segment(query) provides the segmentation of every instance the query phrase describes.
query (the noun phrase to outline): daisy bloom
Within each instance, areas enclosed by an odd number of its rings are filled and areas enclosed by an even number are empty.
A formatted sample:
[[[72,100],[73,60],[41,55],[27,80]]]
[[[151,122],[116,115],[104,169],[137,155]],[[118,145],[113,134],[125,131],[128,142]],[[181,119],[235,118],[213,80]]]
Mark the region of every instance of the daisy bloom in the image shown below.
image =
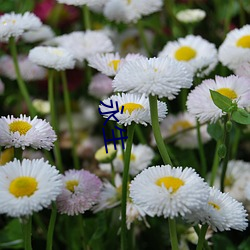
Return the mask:
[[[202,83],[189,93],[187,101],[187,108],[190,113],[198,118],[201,123],[206,122],[210,122],[214,123],[225,114],[223,111],[214,104],[210,94],[210,89],[216,91],[221,94],[231,99],[237,103],[238,107],[244,108],[250,106],[250,78],[243,77],[233,75],[226,77],[215,76],[215,80],[210,79],[202,81]]]
[[[93,208],[93,210],[95,213],[103,210],[112,208],[117,206],[121,203],[122,189],[122,180],[120,175],[118,174],[116,174],[114,180],[114,185],[109,182],[110,181],[105,180],[101,189],[100,195],[97,203]]]
[[[126,126],[131,124],[133,122],[147,126],[147,123],[151,124],[150,110],[148,98],[144,95],[133,94],[129,94],[121,93],[123,94],[113,95],[109,98],[102,101],[103,104],[99,105],[99,113],[102,114],[104,118],[108,118],[110,115],[110,107],[109,108],[104,105],[110,105],[112,100],[113,105],[114,109],[117,102],[118,107],[115,116],[118,120],[118,122],[112,115],[109,119],[117,122]],[[167,111],[167,107],[165,103],[158,101],[158,112],[159,120],[162,120],[166,115]]]
[[[126,219],[127,229],[130,230],[131,226],[132,223],[137,220],[142,221],[142,219],[148,228],[149,226],[148,222],[147,222],[145,217],[146,215],[143,210],[141,210],[139,206],[135,205],[132,201],[128,201],[126,205]]]
[[[43,160],[43,159],[32,160],[25,159],[21,161],[14,159],[14,161],[8,163],[0,168],[0,176],[1,180],[0,187],[0,192],[2,201],[0,205],[0,213],[15,217],[20,217],[30,215],[49,206],[56,198],[60,194],[62,187],[62,183],[61,176],[56,168]]]
[[[139,59],[140,58],[145,58],[141,55],[137,54],[128,54],[125,58],[121,58],[119,54],[120,53],[107,53],[105,54],[97,54],[93,56],[88,58],[89,66],[98,70],[102,73],[108,76],[112,76],[116,75],[118,71],[126,61],[130,61]]]
[[[57,205],[58,211],[62,214],[72,215],[76,215],[81,214],[88,210],[92,208],[94,204],[98,201],[98,199],[102,185],[101,180],[97,176],[93,174],[88,171],[82,170],[76,170],[72,169],[65,172],[65,173],[62,179],[63,183],[63,188],[61,194],[57,198]]]
[[[175,145],[180,148],[185,149],[190,149],[197,148],[198,146],[197,132],[196,127],[197,125],[195,117],[190,114],[191,113],[185,112],[181,112],[183,113],[174,114],[170,114],[161,122],[160,127],[161,133],[163,138],[165,139],[174,136]],[[207,124],[200,126],[201,140],[204,143],[208,142],[211,138],[207,132]],[[156,146],[155,141],[153,135],[152,136],[152,144]]]
[[[149,146],[140,144],[139,145],[135,145],[133,144],[132,146],[130,160],[130,167],[129,171],[130,175],[134,176],[136,175],[144,169],[148,167],[153,159],[155,155],[154,152]],[[113,161],[114,170],[117,172],[122,173],[124,168],[123,157],[123,155],[122,150],[120,145],[117,145],[116,156]],[[111,173],[111,164],[99,164],[100,169],[107,172]],[[112,146],[114,149],[113,145]]]
[[[93,96],[97,98],[105,98],[110,95],[113,91],[112,84],[112,79],[105,75],[100,73],[97,73],[97,74],[93,76],[89,85],[88,90],[89,95]]]
[[[186,68],[184,64],[167,57],[161,58],[141,58],[137,60],[127,61],[124,65],[119,71],[115,77],[113,83],[114,91],[119,91],[142,94],[150,95],[157,95],[161,98],[162,97],[166,97],[169,99],[174,99],[177,94],[179,93],[181,88],[190,88],[192,84],[193,76],[192,72]]]
[[[242,204],[234,199],[227,193],[223,193],[219,190],[213,187],[214,188],[210,188],[210,195],[207,204],[196,213],[187,216],[189,222],[190,221],[206,223],[211,226],[211,227],[215,232],[219,231],[223,231],[233,229],[241,231],[245,230],[248,225],[247,221],[247,213]]]
[[[243,28],[233,30],[228,33],[224,41],[219,48],[218,53],[219,60],[223,65],[228,67],[229,69],[234,70],[241,64],[245,62],[249,62],[250,52],[250,25],[246,25],[242,27]]]
[[[104,0],[57,0],[58,3],[66,4],[68,5],[81,6],[86,5],[90,7],[94,7],[96,6],[98,7],[103,5],[106,1]]]
[[[73,69],[75,65],[75,59],[71,53],[67,50],[63,48],[57,47],[51,47],[39,46],[30,50],[28,58],[33,62],[41,66],[54,69],[58,71],[63,70],[69,69]]]
[[[250,173],[249,171],[250,167],[250,163],[240,160],[230,160],[228,163],[227,169],[224,181],[224,188],[225,192],[228,192],[230,196],[239,201],[244,202],[246,201],[245,188],[250,181]],[[215,180],[214,186],[217,188],[221,187],[220,186],[220,178],[222,171],[222,166],[220,166],[218,173]]]
[[[193,23],[202,21],[206,16],[206,12],[200,9],[185,9],[180,11],[176,14],[176,18],[181,22],[186,23]]]
[[[44,68],[37,65],[33,62],[25,55],[19,55],[18,58],[18,62],[21,75],[24,81],[31,81],[44,80],[47,76],[47,70]],[[0,58],[0,74],[12,80],[16,80],[17,78],[15,69],[12,57],[8,55],[5,55]]]
[[[23,14],[17,14],[13,12],[9,13],[7,13],[1,16],[0,17],[0,42],[7,42],[11,36],[12,37],[18,38],[26,31],[39,29],[42,24],[39,18],[32,13],[28,12],[26,12]]]
[[[49,101],[40,99],[34,99],[32,102],[32,104],[37,111],[41,114],[46,115],[50,113],[50,105]]]
[[[56,134],[52,128],[49,123],[44,120],[36,118],[35,116],[32,120],[30,117],[26,117],[26,115],[20,115],[19,119],[12,116],[3,117],[3,115],[0,119],[0,131],[1,129],[0,138],[0,146],[4,146],[6,148],[12,147],[25,149],[25,147],[31,147],[35,149],[39,148],[39,149],[43,148],[47,150],[53,149],[53,144],[57,138]]]
[[[132,28],[128,28],[122,32],[118,34],[114,38],[116,46],[116,50],[123,56],[125,56],[129,53],[138,53],[143,55],[147,55],[147,52],[143,46],[138,29]],[[150,30],[146,29],[144,29],[144,33],[148,46],[152,49],[154,37],[154,33]]]
[[[98,162],[103,163],[108,163],[113,161],[116,156],[117,152],[114,148],[115,147],[111,144],[109,144],[107,145],[108,153],[106,153],[106,151],[105,146],[103,146],[99,149],[97,150],[95,154],[95,158]]]
[[[216,66],[218,61],[217,56],[217,50],[214,44],[211,43],[199,36],[189,35],[184,38],[180,38],[176,41],[172,41],[167,43],[159,54],[159,57],[169,57],[174,59],[174,60],[182,62],[196,74],[200,76],[208,75]]]
[[[250,79],[250,60],[249,62],[245,62],[239,65],[234,71],[236,75],[241,76],[249,77]]]
[[[181,167],[173,168],[169,165],[163,165],[161,166],[154,166],[146,169],[136,176],[134,180],[131,182],[130,189],[130,196],[135,204],[139,206],[145,213],[151,216],[164,216],[164,218],[173,218],[179,215],[183,216],[193,211],[202,207],[206,204],[208,198],[209,192],[207,184],[198,175],[192,168],[183,168]]]
[[[39,29],[25,32],[24,34],[23,32],[22,38],[24,41],[29,43],[40,42],[48,40],[53,38],[55,35],[54,31],[52,30],[50,26],[46,25],[42,25]]]
[[[88,30],[85,32],[77,31],[54,38],[51,42],[56,44],[56,45],[64,48],[71,52],[78,61],[81,62],[85,59],[98,53],[103,53],[112,52],[114,48],[111,40],[104,32],[100,31],[92,31]]]
[[[149,0],[146,2],[142,0],[129,0],[131,1],[123,0],[108,0],[104,7],[104,16],[108,19],[112,21],[128,23],[137,21],[144,15],[148,15],[152,13],[156,12],[160,10],[163,4],[163,0]]]

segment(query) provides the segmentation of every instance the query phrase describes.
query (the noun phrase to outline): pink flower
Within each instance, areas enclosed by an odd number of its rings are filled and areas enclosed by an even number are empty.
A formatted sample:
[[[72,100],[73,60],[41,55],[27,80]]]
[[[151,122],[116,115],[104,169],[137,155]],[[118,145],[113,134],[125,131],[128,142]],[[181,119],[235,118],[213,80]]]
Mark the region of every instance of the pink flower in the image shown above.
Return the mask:
[[[82,170],[73,170],[73,169],[65,172],[63,179],[64,186],[62,192],[57,198],[57,206],[58,210],[61,214],[74,215],[82,214],[87,210],[91,209],[92,207],[98,200],[102,183],[100,179],[95,175],[88,171]]]

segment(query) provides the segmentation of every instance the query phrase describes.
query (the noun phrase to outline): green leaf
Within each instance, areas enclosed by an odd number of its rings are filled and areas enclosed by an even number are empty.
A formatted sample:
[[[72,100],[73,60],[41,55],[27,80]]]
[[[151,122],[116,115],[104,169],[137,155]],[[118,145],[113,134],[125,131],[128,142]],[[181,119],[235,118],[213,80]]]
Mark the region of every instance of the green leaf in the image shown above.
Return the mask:
[[[209,126],[208,124],[207,131],[211,137],[217,141],[221,139],[222,139],[223,133],[223,129],[219,122],[213,124],[209,124]]]
[[[238,108],[236,112],[235,110],[232,114],[232,120],[234,120],[236,122],[240,124],[246,124],[244,125],[250,124],[250,115],[246,110],[239,108]]]
[[[234,102],[229,98],[221,94],[216,91],[214,91],[210,89],[210,91],[211,97],[215,105],[223,111],[226,112],[230,112],[234,110],[231,110],[238,106],[236,104],[236,107]]]
[[[0,249],[19,249],[23,248],[23,243],[21,227],[20,223],[18,219],[12,219],[0,232]]]

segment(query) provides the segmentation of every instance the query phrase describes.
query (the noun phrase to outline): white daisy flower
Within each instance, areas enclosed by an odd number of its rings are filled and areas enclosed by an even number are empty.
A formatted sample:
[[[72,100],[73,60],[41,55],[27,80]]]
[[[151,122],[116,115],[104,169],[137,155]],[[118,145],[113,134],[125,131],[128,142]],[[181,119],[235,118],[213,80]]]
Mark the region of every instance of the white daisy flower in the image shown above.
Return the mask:
[[[162,97],[166,97],[169,99],[174,99],[177,94],[179,93],[181,88],[190,88],[192,84],[193,76],[192,72],[185,67],[184,63],[178,62],[172,59],[167,57],[161,58],[141,58],[137,60],[127,61],[124,65],[119,71],[115,77],[113,83],[114,91],[119,91],[142,94],[150,95],[157,95],[161,98]]]
[[[147,52],[144,47],[140,38],[140,33],[139,35],[138,29],[132,28],[128,28],[122,32],[118,34],[114,38],[116,46],[116,50],[123,56],[125,56],[129,53],[138,53],[143,55],[147,55]],[[154,34],[151,30],[147,29],[144,29],[144,33],[148,46],[149,46],[151,50],[153,46]]]
[[[243,28],[233,30],[228,33],[224,41],[219,48],[218,53],[219,61],[224,65],[228,67],[229,69],[234,70],[241,64],[245,62],[249,62],[250,54],[250,25],[246,25],[242,27]]]
[[[31,61],[41,66],[54,69],[58,71],[63,70],[69,69],[73,69],[75,65],[75,60],[72,54],[67,50],[63,48],[57,47],[52,47],[38,46],[32,49],[31,49],[28,56]]]
[[[1,178],[0,187],[1,200],[0,207],[0,213],[5,214],[9,216],[16,217],[28,216],[49,206],[51,202],[56,200],[56,197],[60,194],[62,187],[62,182],[60,173],[55,167],[50,165],[42,159],[31,160],[25,159],[21,162],[15,159],[13,162],[10,162],[0,168],[0,180]]]
[[[57,137],[54,131],[48,122],[44,120],[36,118],[35,116],[32,120],[30,117],[26,117],[26,115],[20,115],[19,119],[12,116],[2,117],[0,119],[0,146],[4,146],[6,148],[13,147],[25,149],[25,147],[32,147],[36,149],[39,148],[43,148],[49,151],[53,146],[53,144]]]
[[[250,200],[250,183],[249,183],[245,186],[244,193],[247,200]]]
[[[48,100],[36,99],[35,98],[32,102],[32,104],[34,107],[40,114],[47,115],[50,113],[50,104]]]
[[[52,40],[52,44],[53,43],[70,51],[78,61],[82,62],[85,59],[98,53],[103,53],[112,52],[114,48],[111,40],[104,32],[100,31],[91,31],[89,30],[85,32],[78,31],[67,34],[60,36],[57,37]]]
[[[187,216],[188,221],[196,222],[197,223],[201,221],[202,223],[206,223],[211,226],[211,227],[216,233],[217,230],[222,231],[233,229],[241,231],[245,230],[248,225],[247,221],[247,213],[242,204],[234,199],[227,193],[223,193],[219,190],[213,187],[214,188],[210,188],[210,195],[207,204],[197,212]]]
[[[136,60],[140,58],[145,58],[141,55],[137,54],[128,54],[125,58],[121,58],[119,54],[120,53],[108,53],[104,54],[97,54],[93,56],[88,58],[89,66],[98,70],[102,73],[108,76],[112,76],[116,75],[119,69],[128,61]]]
[[[18,58],[18,62],[21,75],[24,81],[31,81],[44,80],[47,76],[47,70],[44,68],[37,65],[30,60],[29,59],[26,55],[19,55]],[[16,72],[13,61],[12,57],[8,55],[5,55],[0,58],[0,74],[12,80],[16,80],[17,79]]]
[[[130,196],[135,204],[141,208],[145,213],[151,216],[161,216],[173,218],[179,215],[184,216],[185,214],[192,213],[195,209],[199,209],[205,205],[208,199],[209,193],[208,185],[198,175],[192,168],[181,168],[183,167],[172,168],[169,164],[164,166],[154,166],[146,169],[136,176],[134,180],[131,182],[130,189]]]
[[[217,121],[221,117],[226,114],[214,104],[210,94],[210,89],[216,91],[221,94],[231,99],[237,103],[238,107],[244,108],[250,106],[250,97],[249,99],[250,91],[250,78],[241,77],[233,75],[230,76],[226,77],[215,76],[215,80],[209,79],[204,81],[193,90],[189,93],[187,101],[187,107],[189,112],[193,115],[197,117],[200,122],[206,122],[208,121],[213,123]]]
[[[240,160],[230,160],[228,163],[227,169],[224,182],[224,191],[229,193],[233,198],[239,201],[244,202],[246,201],[246,197],[244,192],[245,188],[250,181],[250,163]],[[222,165],[219,169],[218,173],[217,173],[214,185],[217,188],[221,187],[220,186],[220,178],[222,170]]]
[[[155,12],[160,10],[163,4],[163,0],[149,0],[145,2],[146,1],[140,0],[110,0],[105,4],[104,9],[104,16],[108,19],[112,21],[128,23],[137,21],[144,15],[148,15]]]
[[[176,18],[181,22],[186,23],[193,23],[202,21],[206,16],[206,12],[200,9],[185,9],[180,11],[176,14]]]
[[[250,60],[249,62],[245,62],[239,65],[234,71],[236,75],[248,77],[250,78]]]
[[[141,221],[143,220],[147,227],[148,226],[149,228],[149,225],[146,220],[145,216],[146,216],[145,212],[138,206],[133,203],[134,202],[128,201],[126,205],[126,219],[127,229],[130,230],[131,226],[132,223],[137,220]]]
[[[159,57],[165,57],[167,56],[176,60],[176,61],[180,61],[184,63],[188,67],[196,74],[200,76],[208,75],[216,66],[218,61],[217,56],[217,50],[214,44],[211,43],[199,36],[189,35],[184,38],[180,38],[176,41],[172,41],[167,43],[159,54]]]
[[[132,146],[130,160],[130,164],[129,173],[132,177],[136,175],[144,169],[148,167],[153,159],[155,155],[154,152],[149,146],[140,144],[139,145],[135,145],[133,144]],[[117,153],[115,158],[113,161],[114,170],[119,173],[123,173],[124,167],[123,158],[123,154],[120,145],[117,145]],[[111,173],[111,164],[99,164],[100,169],[107,172]]]
[[[18,38],[26,31],[39,29],[42,24],[39,18],[32,13],[28,12],[26,12],[23,14],[17,14],[13,12],[9,13],[7,13],[1,16],[0,19],[0,42],[7,42],[11,36],[12,37]]]
[[[58,3],[66,4],[68,5],[81,6],[86,5],[90,7],[96,7],[96,6],[98,7],[103,5],[106,1],[107,0],[57,0]]]
[[[26,42],[31,43],[45,41],[53,38],[55,35],[54,31],[52,30],[50,26],[46,25],[42,25],[41,27],[36,30],[31,30],[26,32],[22,34],[22,39]]]
[[[99,199],[97,203],[93,208],[93,210],[95,213],[103,210],[112,208],[117,206],[121,203],[122,187],[122,180],[120,175],[116,174],[115,178],[114,179],[114,185],[112,184],[108,181],[104,181],[101,191],[100,196],[99,194]]]
[[[185,149],[190,149],[197,148],[198,146],[197,131],[196,126],[197,126],[195,117],[191,115],[191,114],[187,112],[183,112],[183,113],[174,114],[170,114],[161,122],[160,127],[161,132],[164,139],[174,136],[175,145],[180,148]],[[205,124],[200,127],[201,139],[203,143],[204,143],[208,142],[211,138],[208,133],[207,130],[207,125]],[[155,146],[155,141],[153,135],[152,136],[152,142]]]
[[[102,101],[103,104],[99,105],[99,112],[104,118],[108,118],[111,120],[116,121],[120,124],[122,124],[126,126],[131,124],[133,122],[147,126],[147,123],[151,123],[150,111],[148,98],[144,95],[133,94],[129,94],[121,93],[123,94],[113,95],[109,98]],[[158,101],[158,116],[160,122],[166,115],[167,111],[167,107],[164,102]],[[116,113],[112,116],[111,113]],[[112,100],[112,107],[110,106]]]

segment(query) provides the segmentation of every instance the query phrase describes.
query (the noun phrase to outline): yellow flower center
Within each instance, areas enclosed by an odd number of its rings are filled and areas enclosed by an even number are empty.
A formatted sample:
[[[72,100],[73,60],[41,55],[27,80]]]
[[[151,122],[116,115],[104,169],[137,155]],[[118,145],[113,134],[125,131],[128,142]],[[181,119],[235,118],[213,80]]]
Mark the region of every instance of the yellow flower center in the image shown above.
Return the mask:
[[[70,180],[66,182],[66,187],[69,191],[74,192],[76,186],[78,186],[79,182],[76,180]]]
[[[131,116],[131,113],[135,110],[139,109],[143,109],[144,107],[142,105],[135,103],[127,103],[123,105],[124,107],[123,113],[124,112],[125,114],[127,110]],[[122,109],[122,105],[119,109],[120,110]]]
[[[171,194],[172,193],[176,192],[180,187],[184,185],[184,183],[181,179],[174,177],[170,176],[166,176],[166,177],[159,178],[155,183],[157,184],[155,185],[162,186],[163,183],[164,185],[167,189],[172,189],[172,190]]]
[[[217,210],[220,210],[220,206],[219,206],[216,204],[212,202],[208,202],[209,206],[210,205]]]
[[[12,147],[10,148],[8,148],[1,152],[0,159],[0,166],[4,165],[9,162],[14,158],[14,148]]]
[[[231,187],[233,185],[235,180],[234,180],[233,176],[229,176],[225,178],[224,182],[224,186]]]
[[[20,135],[25,135],[32,127],[33,126],[29,123],[25,121],[17,120],[19,121],[15,121],[9,124],[9,127],[10,131],[14,133],[15,132],[19,132]]]
[[[238,40],[236,44],[238,47],[246,48],[250,48],[250,35],[245,35],[247,36],[244,36],[239,39]]]
[[[120,63],[120,61],[118,58],[117,60],[113,60],[110,62],[109,62],[108,66],[111,67],[116,71],[117,71]]]
[[[4,25],[6,25],[10,23],[15,24],[16,22],[16,20],[14,19],[10,20],[7,21],[5,20],[1,23]]]
[[[136,159],[136,158],[135,154],[131,153],[130,160],[131,161],[135,161]],[[121,153],[118,157],[119,159],[123,161],[123,156]]]
[[[236,99],[237,97],[237,95],[234,90],[233,90],[229,88],[219,88],[221,89],[217,89],[216,91],[221,94],[231,99]]]
[[[175,59],[179,61],[188,61],[196,57],[196,51],[192,48],[188,46],[183,46],[179,48],[175,53]]]
[[[51,53],[56,55],[60,57],[64,55],[62,54],[64,54],[62,50],[57,48],[53,48],[51,51]]]
[[[30,196],[34,194],[34,193],[37,189],[38,184],[35,178],[31,177],[21,176],[23,177],[18,177],[11,182],[9,188],[10,193],[14,195],[16,197]]]
[[[184,130],[188,128],[192,127],[192,125],[189,121],[185,120],[181,120],[176,122],[172,125],[171,130],[171,131],[173,134],[179,131]]]

